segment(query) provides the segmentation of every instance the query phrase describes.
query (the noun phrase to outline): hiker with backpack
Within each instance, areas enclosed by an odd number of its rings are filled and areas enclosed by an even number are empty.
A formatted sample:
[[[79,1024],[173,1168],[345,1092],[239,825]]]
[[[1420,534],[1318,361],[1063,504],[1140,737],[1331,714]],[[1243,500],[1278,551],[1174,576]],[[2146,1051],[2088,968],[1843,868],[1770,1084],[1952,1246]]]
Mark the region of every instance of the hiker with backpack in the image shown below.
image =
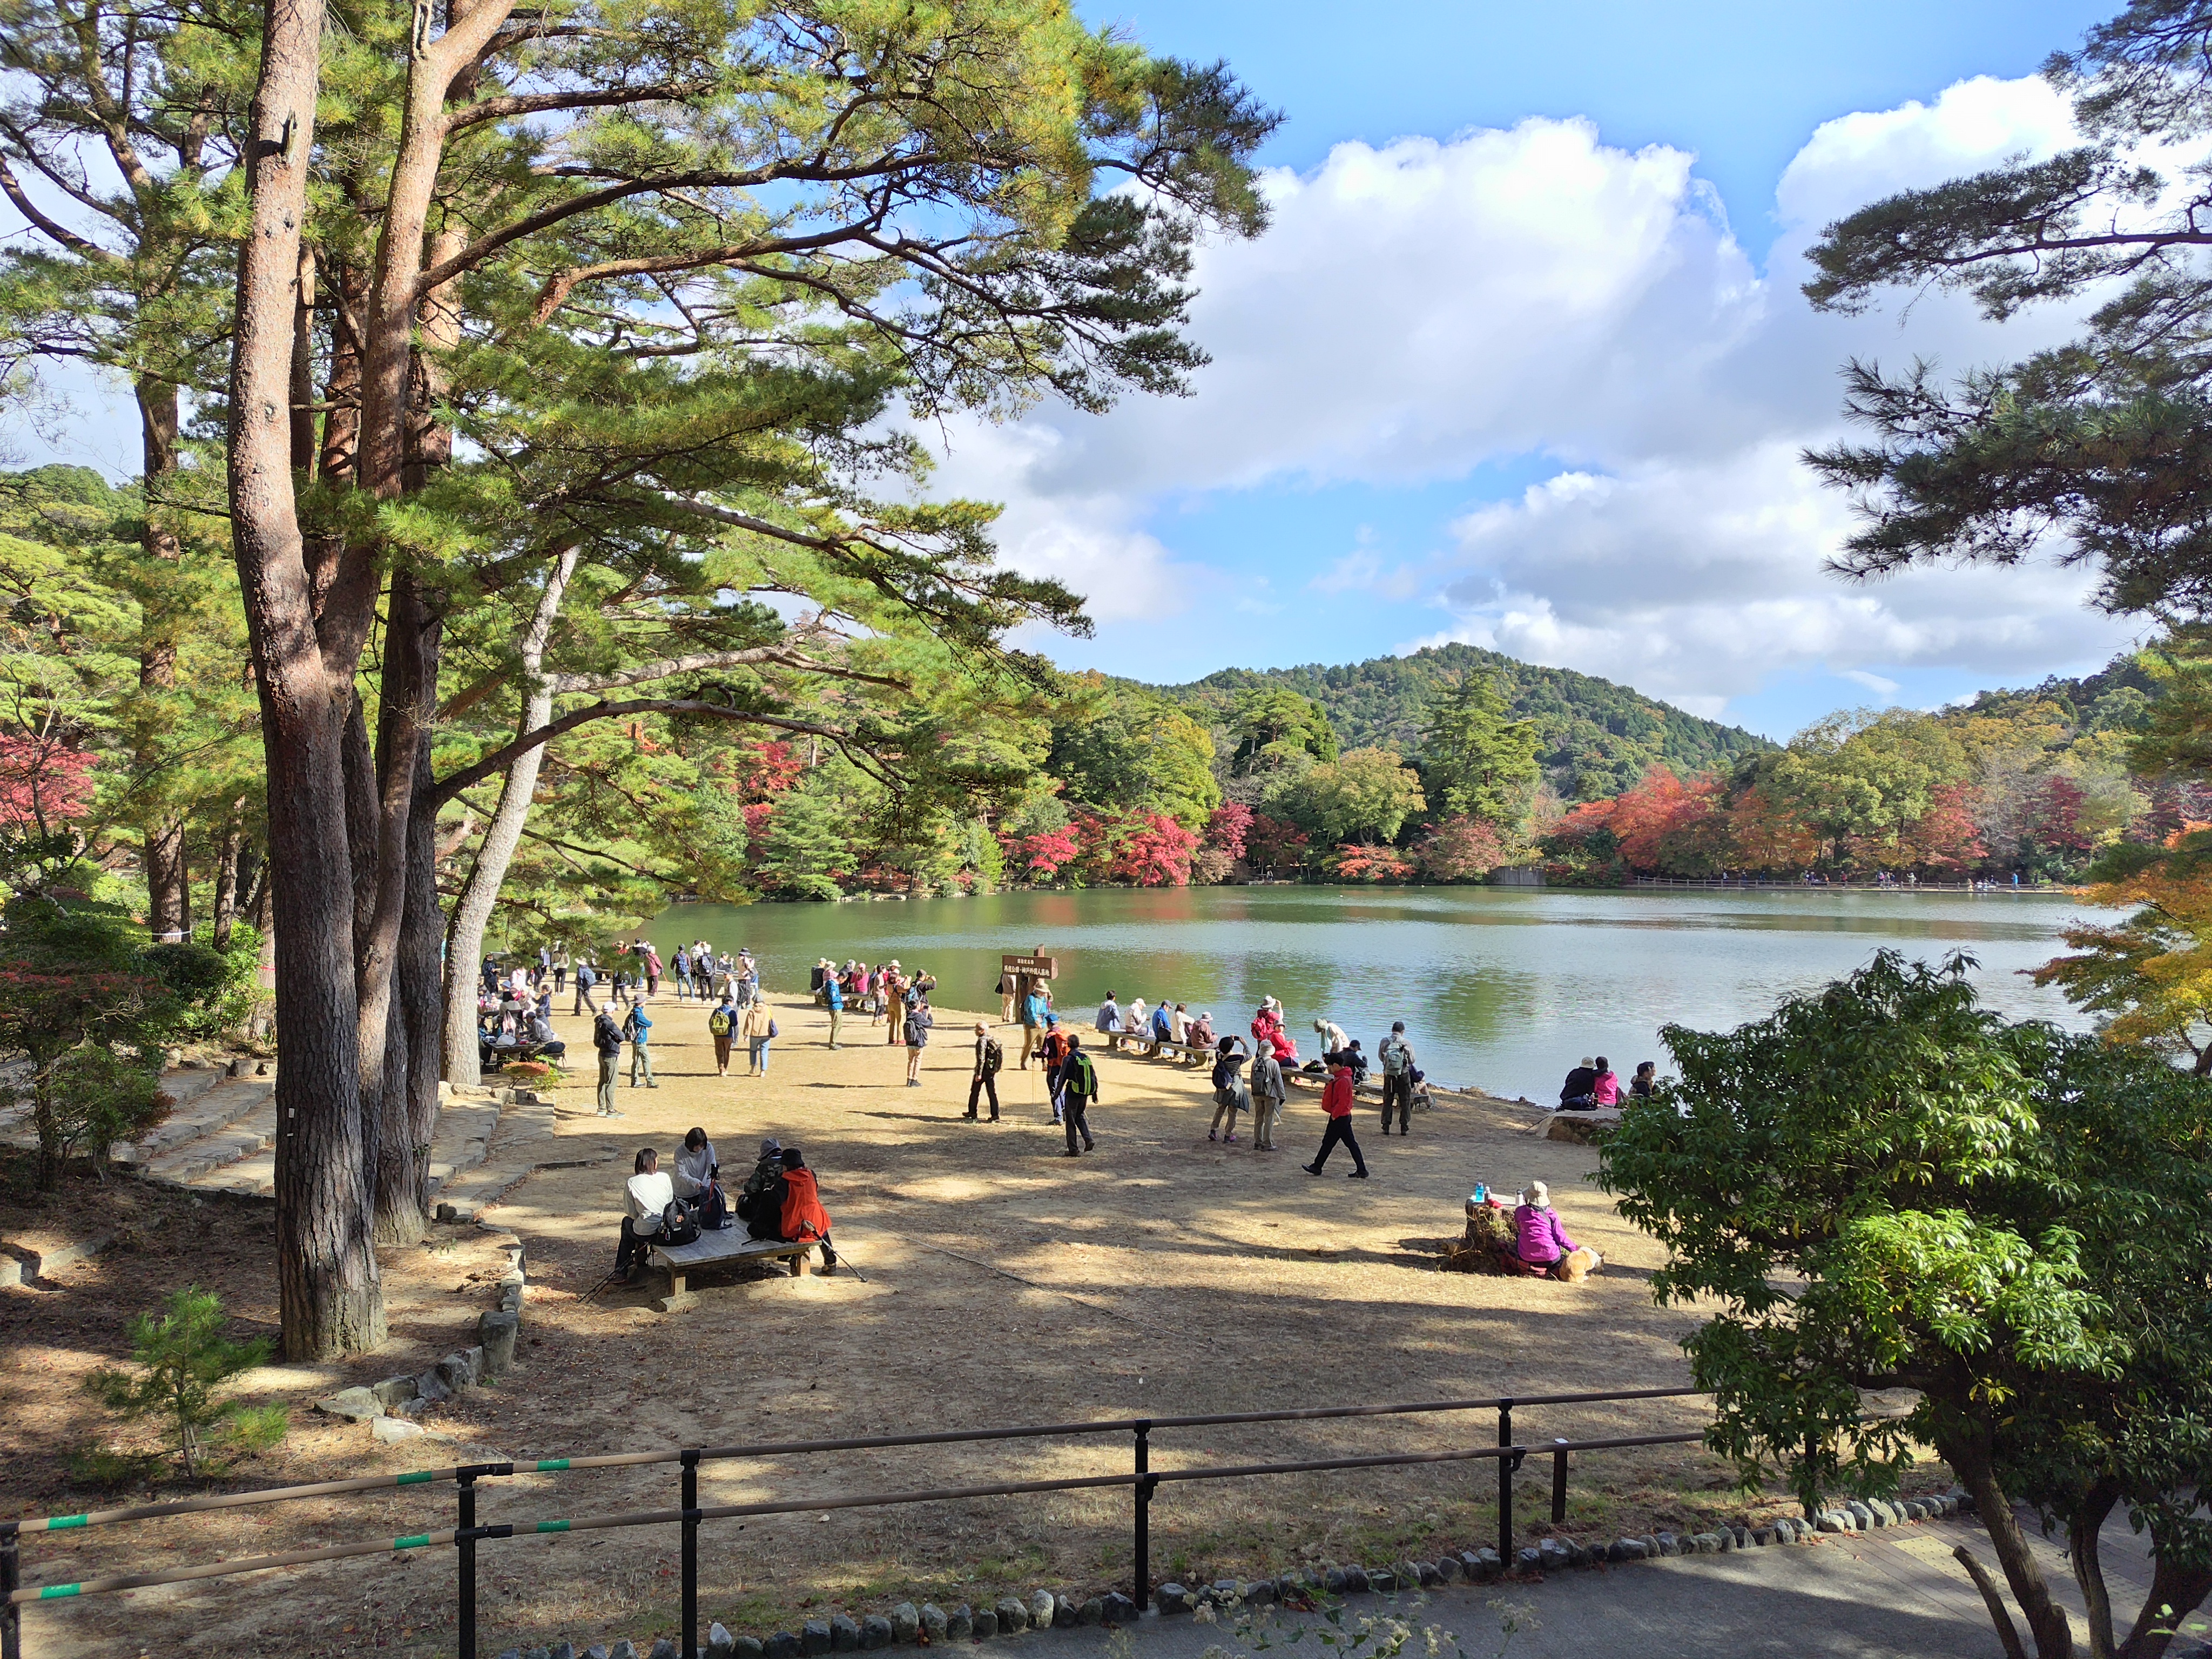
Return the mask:
[[[597,1010],[592,1030],[592,1039],[599,1059],[597,1109],[599,1115],[611,1116],[621,1115],[615,1107],[615,1088],[623,1042],[623,1032],[606,1009]]]
[[[1053,1124],[1060,1124],[1063,1120],[1063,1093],[1062,1068],[1070,1054],[1074,1040],[1073,1035],[1060,1028],[1056,1015],[1047,1015],[1044,1023],[1044,1032],[1040,1051],[1044,1069]]]
[[[1249,1090],[1253,1121],[1254,1151],[1276,1151],[1274,1133],[1286,1096],[1286,1086],[1280,1066],[1270,1049],[1262,1048],[1252,1060],[1249,1070]]]
[[[708,1029],[714,1045],[718,1076],[728,1076],[732,1038],[738,1016],[726,991],[720,1003],[708,1017]]]
[[[1226,1143],[1235,1143],[1237,1113],[1250,1105],[1242,1071],[1247,1056],[1238,1051],[1243,1046],[1241,1039],[1231,1035],[1220,1037],[1210,1077],[1217,1104],[1207,1138],[1210,1143],[1218,1140],[1225,1114],[1227,1123]]]
[[[1413,1085],[1417,1075],[1413,1049],[1405,1038],[1406,1025],[1403,1021],[1394,1022],[1390,1033],[1377,1048],[1382,1070],[1382,1133],[1389,1136],[1395,1106],[1398,1112],[1402,1137],[1409,1134]]]
[[[925,996],[917,996],[912,1006],[905,1010],[902,1023],[902,1035],[907,1051],[907,1087],[921,1087],[918,1072],[923,1050],[933,1025],[933,1014]]]
[[[657,1090],[658,1085],[653,1074],[650,1050],[650,1032],[653,1022],[646,1013],[641,1000],[633,1004],[624,1019],[620,1030],[630,1043],[629,1087],[637,1087],[641,1069],[646,1087]]]
[[[574,1005],[572,1010],[572,1017],[580,1016],[587,1007],[596,1015],[601,1012],[598,1004],[592,997],[592,990],[599,981],[599,974],[588,957],[577,963],[574,980],[575,990]]]
[[[672,1177],[659,1171],[658,1152],[649,1146],[636,1153],[633,1174],[625,1186],[625,1204],[615,1273],[633,1283],[644,1267],[645,1250],[659,1237],[667,1208],[677,1200]]]
[[[748,1006],[742,1015],[739,1030],[748,1044],[749,1075],[766,1076],[768,1071],[770,1042],[778,1033],[778,1029],[765,1002],[756,1001]]]
[[[737,1216],[746,1224],[749,1237],[757,1240],[780,1238],[781,1220],[785,1194],[781,1144],[772,1135],[761,1141],[756,1165],[741,1188],[735,1207]]]
[[[1099,1085],[1096,1067],[1090,1055],[1084,1052],[1079,1038],[1072,1033],[1066,1037],[1069,1053],[1059,1069],[1059,1113],[1065,1127],[1067,1158],[1078,1157],[1081,1152],[1096,1150],[1087,1120],[1087,1108],[1097,1099]]]
[[[1000,1115],[995,1078],[1003,1066],[1003,1050],[1000,1044],[990,1036],[987,1022],[980,1020],[975,1023],[975,1066],[965,1117],[969,1121],[977,1121],[979,1098],[987,1093],[990,1103],[990,1122],[999,1122]]]

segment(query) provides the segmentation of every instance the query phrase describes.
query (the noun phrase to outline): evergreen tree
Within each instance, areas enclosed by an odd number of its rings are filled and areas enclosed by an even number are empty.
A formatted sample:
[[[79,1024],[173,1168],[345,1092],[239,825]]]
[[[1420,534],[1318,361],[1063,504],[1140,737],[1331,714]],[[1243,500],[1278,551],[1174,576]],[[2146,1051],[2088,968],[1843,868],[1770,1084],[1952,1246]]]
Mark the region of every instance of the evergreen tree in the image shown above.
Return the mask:
[[[1489,676],[1468,672],[1456,677],[1434,702],[1422,736],[1422,774],[1430,811],[1437,817],[1473,817],[1517,830],[1541,774],[1536,758],[1542,739],[1535,721],[1509,720],[1506,701]]]
[[[762,888],[778,897],[833,902],[841,896],[837,878],[851,871],[855,862],[846,807],[824,788],[806,785],[781,796],[767,822],[758,867]]]

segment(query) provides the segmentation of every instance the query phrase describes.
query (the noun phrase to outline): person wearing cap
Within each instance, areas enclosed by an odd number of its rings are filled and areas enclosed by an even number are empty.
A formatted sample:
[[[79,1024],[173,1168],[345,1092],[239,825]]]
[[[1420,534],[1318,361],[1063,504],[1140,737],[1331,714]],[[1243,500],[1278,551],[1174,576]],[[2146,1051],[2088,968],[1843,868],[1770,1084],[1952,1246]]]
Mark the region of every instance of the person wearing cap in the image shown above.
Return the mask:
[[[845,1003],[843,989],[836,975],[833,972],[825,979],[823,991],[824,1000],[829,1012],[830,1027],[826,1047],[834,1051],[838,1048]]]
[[[1311,1024],[1319,1038],[1321,1049],[1325,1059],[1328,1054],[1345,1049],[1348,1040],[1346,1033],[1341,1026],[1328,1019],[1317,1018]]]
[[[1044,1034],[1040,1047],[1041,1061],[1044,1069],[1053,1124],[1062,1122],[1063,1090],[1060,1069],[1071,1051],[1074,1037],[1060,1026],[1056,1016],[1048,1014],[1045,1018]]]
[[[1203,1012],[1188,1026],[1186,1040],[1194,1048],[1211,1049],[1215,1046],[1216,1038],[1212,1022],[1212,1017],[1210,1012]]]
[[[1048,992],[1042,980],[1030,979],[1021,1000],[1020,1012],[1023,1030],[1023,1043],[1018,1068],[1026,1070],[1032,1054],[1039,1052],[1048,1024],[1051,1024]]]
[[[1382,1070],[1382,1133],[1389,1135],[1394,1107],[1398,1110],[1401,1137],[1410,1133],[1410,1116],[1415,1060],[1413,1051],[1405,1037],[1406,1024],[1398,1020],[1378,1047],[1378,1056]]]
[[[1570,1071],[1563,1085],[1559,1096],[1559,1109],[1563,1110],[1587,1110],[1595,1105],[1590,1093],[1598,1079],[1598,1071],[1591,1057],[1583,1057],[1577,1066]]]
[[[738,1218],[747,1225],[749,1237],[755,1239],[779,1238],[783,1201],[781,1142],[772,1135],[761,1140],[756,1166],[742,1187],[734,1209]]]
[[[1561,1261],[1579,1247],[1565,1232],[1555,1212],[1550,1206],[1547,1182],[1535,1179],[1522,1191],[1521,1203],[1514,1215],[1516,1255],[1527,1267],[1556,1273]]]
[[[906,983],[901,963],[894,958],[885,967],[883,975],[882,999],[887,1025],[886,1046],[898,1046],[904,1042],[903,1028],[906,1017],[904,997]]]
[[[969,1121],[977,1121],[979,1099],[987,1093],[990,1103],[990,1121],[999,1122],[1000,1115],[995,1080],[1003,1063],[1003,1048],[990,1035],[988,1023],[979,1019],[975,1024],[975,1065],[965,1117]]]
[[[828,958],[818,958],[817,963],[810,972],[810,992],[819,1001],[822,998],[825,983],[832,973],[832,966]]]
[[[1087,1120],[1087,1109],[1098,1097],[1098,1079],[1094,1061],[1083,1049],[1079,1037],[1072,1033],[1067,1036],[1068,1052],[1057,1071],[1060,1115],[1065,1128],[1067,1157],[1078,1157],[1082,1152],[1096,1150]]]
[[[904,1011],[902,1030],[907,1053],[907,1087],[921,1087],[918,1073],[921,1055],[933,1025],[933,1015],[926,996],[918,996],[912,1006]]]
[[[1302,1166],[1310,1175],[1319,1176],[1333,1148],[1341,1142],[1355,1158],[1355,1168],[1347,1178],[1362,1179],[1369,1178],[1363,1155],[1352,1130],[1351,1115],[1354,1091],[1351,1067],[1340,1064],[1333,1068],[1323,1091],[1322,1104],[1328,1120],[1324,1139],[1313,1163]]]

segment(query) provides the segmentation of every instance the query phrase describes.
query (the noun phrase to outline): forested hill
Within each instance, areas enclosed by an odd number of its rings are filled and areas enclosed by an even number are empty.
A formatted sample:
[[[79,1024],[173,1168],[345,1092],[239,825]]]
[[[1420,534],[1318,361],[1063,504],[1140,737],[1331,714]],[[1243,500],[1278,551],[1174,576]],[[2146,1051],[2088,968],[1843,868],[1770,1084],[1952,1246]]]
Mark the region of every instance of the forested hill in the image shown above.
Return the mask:
[[[1237,690],[1280,684],[1316,701],[1326,710],[1343,746],[1393,745],[1409,757],[1419,753],[1425,708],[1441,682],[1468,672],[1491,677],[1508,699],[1514,717],[1537,720],[1544,741],[1539,757],[1554,787],[1571,799],[1610,796],[1633,786],[1651,765],[1663,763],[1684,777],[1730,763],[1736,756],[1777,747],[1749,732],[1699,718],[1614,683],[1568,670],[1533,665],[1492,651],[1457,643],[1423,649],[1410,657],[1386,657],[1343,666],[1308,665],[1264,671],[1226,669],[1189,685],[1160,689],[1178,700],[1226,709]]]

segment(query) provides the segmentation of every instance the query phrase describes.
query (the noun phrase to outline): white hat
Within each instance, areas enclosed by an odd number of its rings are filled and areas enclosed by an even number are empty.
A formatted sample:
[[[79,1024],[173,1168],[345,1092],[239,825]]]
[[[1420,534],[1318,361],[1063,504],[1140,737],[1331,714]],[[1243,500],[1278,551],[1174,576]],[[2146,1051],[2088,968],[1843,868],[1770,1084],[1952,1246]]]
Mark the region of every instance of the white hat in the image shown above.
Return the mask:
[[[1531,1207],[1540,1209],[1549,1207],[1548,1189],[1546,1182],[1540,1180],[1533,1180],[1522,1194],[1522,1202]]]

